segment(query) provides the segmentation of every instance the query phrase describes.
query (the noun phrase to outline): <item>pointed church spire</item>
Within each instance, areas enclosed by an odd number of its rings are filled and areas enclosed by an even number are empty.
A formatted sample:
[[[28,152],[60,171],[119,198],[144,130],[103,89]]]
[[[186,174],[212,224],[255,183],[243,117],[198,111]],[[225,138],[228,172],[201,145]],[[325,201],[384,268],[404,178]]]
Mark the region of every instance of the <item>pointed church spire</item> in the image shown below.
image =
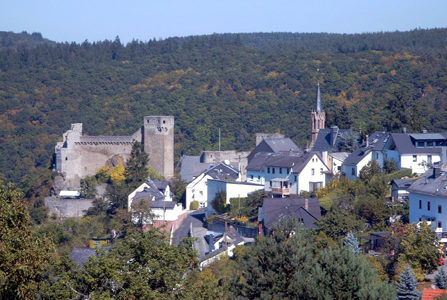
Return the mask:
[[[320,90],[320,86],[318,82],[317,89],[317,97],[316,112],[320,113],[321,111],[321,101]]]

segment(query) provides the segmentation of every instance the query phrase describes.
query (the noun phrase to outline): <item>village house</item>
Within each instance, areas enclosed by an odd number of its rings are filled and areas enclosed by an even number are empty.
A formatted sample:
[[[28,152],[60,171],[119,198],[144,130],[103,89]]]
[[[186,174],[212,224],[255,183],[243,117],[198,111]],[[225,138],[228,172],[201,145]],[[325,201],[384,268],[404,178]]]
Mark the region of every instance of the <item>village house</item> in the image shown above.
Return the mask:
[[[393,201],[406,202],[409,200],[409,192],[408,190],[411,185],[415,180],[416,179],[395,179],[391,181],[391,189],[392,187],[391,197]]]
[[[409,218],[411,223],[415,223],[425,221],[430,223],[435,230],[440,241],[444,243],[447,242],[447,170],[437,167],[427,171],[408,188],[409,194]]]
[[[393,159],[396,163],[399,169],[411,169],[413,173],[422,174],[432,166],[438,164],[445,164],[447,161],[447,133],[426,133],[428,132],[408,134],[405,129],[403,133],[390,133],[391,137],[385,146],[385,157],[389,160]]]
[[[273,231],[275,225],[281,220],[287,218],[294,218],[306,228],[317,228],[315,223],[321,219],[321,210],[318,198],[304,198],[288,197],[286,198],[264,198],[262,207],[260,207],[258,211],[259,231],[259,235],[270,235]]]
[[[168,182],[149,179],[148,181],[143,183],[130,194],[128,196],[128,209],[132,216],[132,222],[136,224],[141,224],[144,229],[151,225],[162,228],[168,231],[172,231],[176,229],[186,214],[186,210],[183,210],[182,204],[173,201]]]
[[[197,201],[199,205],[199,209],[207,206],[208,198],[208,180],[211,179],[228,180],[237,181],[241,181],[240,174],[237,169],[235,169],[230,165],[228,160],[211,167],[199,175],[188,184],[186,188],[186,209],[190,209],[192,201]]]
[[[327,181],[332,177],[329,169],[323,161],[318,153],[308,153],[302,154],[298,152],[290,152],[268,153],[260,152],[255,154],[253,158],[249,162],[247,169],[247,182],[259,184],[263,184],[265,191],[270,192],[279,197],[293,195],[297,195],[303,192],[312,192],[326,186]]]

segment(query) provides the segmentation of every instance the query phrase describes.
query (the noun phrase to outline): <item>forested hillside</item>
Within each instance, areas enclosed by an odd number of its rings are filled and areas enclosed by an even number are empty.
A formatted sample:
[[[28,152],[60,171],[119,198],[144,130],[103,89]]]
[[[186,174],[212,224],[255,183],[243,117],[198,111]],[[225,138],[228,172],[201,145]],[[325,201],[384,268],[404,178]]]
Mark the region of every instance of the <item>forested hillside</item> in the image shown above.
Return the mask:
[[[436,29],[405,32],[353,35],[268,33],[264,34],[230,34],[167,39],[162,41],[134,42],[124,45],[119,40],[77,44],[47,43],[31,47],[7,47],[0,51],[0,173],[5,181],[21,182],[25,189],[38,185],[42,174],[48,174],[55,145],[72,122],[83,122],[85,134],[93,135],[131,134],[140,126],[144,115],[175,115],[176,160],[182,154],[197,154],[204,149],[218,149],[218,128],[222,128],[222,149],[249,149],[254,146],[254,133],[281,131],[304,147],[310,135],[310,111],[314,103],[317,83],[321,84],[323,106],[328,115],[327,126],[335,124],[345,128],[350,125],[364,134],[375,129],[398,130],[405,126],[410,130],[447,130],[447,29]]]
[[[0,31],[0,51],[10,48],[14,48],[15,49],[21,47],[31,48],[35,47],[39,45],[48,44],[46,45],[52,44],[56,43],[42,37],[41,33],[36,32],[29,34],[25,31],[19,34],[11,32]]]

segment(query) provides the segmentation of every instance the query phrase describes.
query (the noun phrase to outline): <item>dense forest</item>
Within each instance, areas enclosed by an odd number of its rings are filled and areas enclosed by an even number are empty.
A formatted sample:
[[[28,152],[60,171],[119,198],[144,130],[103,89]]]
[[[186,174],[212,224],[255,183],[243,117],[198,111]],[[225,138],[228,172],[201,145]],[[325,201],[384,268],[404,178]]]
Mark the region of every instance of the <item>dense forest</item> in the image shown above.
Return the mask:
[[[247,150],[254,147],[254,132],[280,132],[292,137],[300,146],[305,146],[310,136],[310,112],[315,101],[316,83],[320,82],[324,109],[327,113],[327,126],[351,127],[363,134],[376,130],[401,130],[403,126],[415,131],[423,129],[447,131],[447,28],[401,32],[347,35],[335,34],[254,33],[250,34],[219,34],[159,40],[134,41],[123,46],[118,37],[113,41],[74,43],[49,43],[39,34],[18,34],[13,39],[10,33],[2,33],[0,51],[0,180],[18,182],[26,191],[35,189],[42,183],[42,175],[50,173],[55,143],[73,122],[83,122],[85,134],[94,135],[130,134],[140,126],[144,115],[174,115],[176,121],[175,136],[177,161],[181,154],[197,154],[204,149],[217,149],[219,127],[222,131],[222,149]]]

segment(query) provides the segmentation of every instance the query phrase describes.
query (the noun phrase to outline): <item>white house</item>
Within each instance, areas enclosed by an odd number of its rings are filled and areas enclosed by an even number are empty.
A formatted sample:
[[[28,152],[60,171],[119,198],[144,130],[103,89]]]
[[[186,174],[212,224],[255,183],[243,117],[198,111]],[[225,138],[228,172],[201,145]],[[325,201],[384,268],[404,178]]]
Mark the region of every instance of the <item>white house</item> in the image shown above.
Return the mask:
[[[255,154],[247,167],[247,182],[252,183],[263,184],[266,191],[281,196],[287,196],[293,194],[299,194],[303,192],[312,192],[324,186],[331,176],[330,170],[323,161],[318,153],[312,152],[303,154],[294,152],[266,153],[259,152]]]
[[[423,221],[430,222],[437,233],[437,235],[441,242],[447,242],[447,173],[445,169],[437,168],[429,170],[425,173],[408,188],[409,194],[409,214],[410,222],[415,223]]]
[[[366,136],[366,140],[364,145],[350,154],[344,161],[341,168],[342,172],[351,180],[359,177],[361,169],[366,166],[370,161],[375,160],[378,164],[383,169],[385,157],[384,153],[385,146],[390,137],[389,133],[376,131],[370,137]]]
[[[330,153],[328,154],[327,165],[329,167],[333,174],[337,174],[341,172],[342,170],[342,165],[350,153],[346,152],[333,152],[335,153]]]
[[[447,155],[447,134],[443,133],[428,133],[424,132],[419,134],[395,133],[391,133],[391,139],[386,143],[385,150],[385,157],[389,160],[394,159],[400,169],[406,168],[411,169],[413,173],[422,174],[432,166],[438,164],[445,164]]]
[[[240,176],[239,172],[230,165],[225,162],[221,162],[215,166],[210,167],[210,168],[201,174],[188,184],[186,188],[186,209],[190,209],[191,201],[199,201],[199,207],[202,208],[207,206],[208,198],[208,183],[207,185],[209,179],[216,179],[227,180],[240,181]]]
[[[252,192],[264,189],[264,185],[262,184],[244,182],[230,181],[214,179],[208,179],[208,193],[207,197],[208,201],[207,206],[207,215],[214,213],[216,213],[211,204],[216,197],[216,195],[222,192],[226,192],[226,204],[230,204],[230,198],[245,198]]]
[[[147,225],[151,224],[157,226],[166,225],[170,228],[173,228],[171,223],[177,221],[181,215],[185,213],[181,203],[177,203],[173,201],[168,189],[167,189],[165,184],[159,184],[165,188],[160,190],[152,180],[149,180],[142,184],[131,193],[128,196],[128,209],[132,214],[132,222]],[[168,190],[169,196],[165,197],[166,190]]]

